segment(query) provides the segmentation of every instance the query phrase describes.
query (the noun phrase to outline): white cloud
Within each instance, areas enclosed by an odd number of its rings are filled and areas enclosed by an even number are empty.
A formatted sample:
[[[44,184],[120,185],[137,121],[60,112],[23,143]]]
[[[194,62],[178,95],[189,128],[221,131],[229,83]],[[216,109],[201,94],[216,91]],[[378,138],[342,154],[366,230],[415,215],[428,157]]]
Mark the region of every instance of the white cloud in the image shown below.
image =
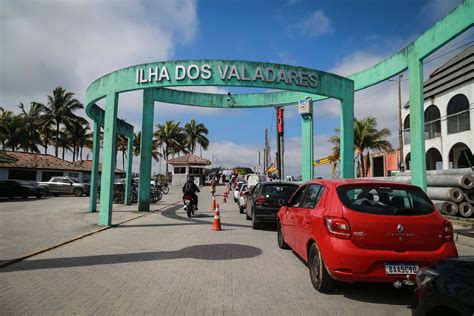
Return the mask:
[[[339,61],[336,66],[332,68],[329,72],[337,74],[343,76],[348,76],[368,68],[376,64],[382,60],[384,56],[363,51],[356,51],[346,56]]]
[[[86,88],[96,78],[114,70],[131,65],[150,61],[165,60],[171,57],[176,45],[190,41],[194,38],[197,28],[197,16],[195,0],[163,0],[150,2],[142,0],[128,1],[103,0],[91,1],[2,1],[0,24],[0,45],[2,49],[0,68],[0,104],[12,109],[20,102],[28,103],[32,101],[45,102],[47,94],[51,94],[55,86],[61,86],[76,93],[81,101]]]
[[[329,18],[324,14],[323,10],[317,10],[312,12],[310,16],[306,18],[301,21],[296,25],[297,29],[302,36],[315,37],[332,31],[331,22]]]
[[[419,16],[429,24],[435,23],[446,15],[452,10],[460,4],[463,0],[427,0],[426,2],[420,9]]]

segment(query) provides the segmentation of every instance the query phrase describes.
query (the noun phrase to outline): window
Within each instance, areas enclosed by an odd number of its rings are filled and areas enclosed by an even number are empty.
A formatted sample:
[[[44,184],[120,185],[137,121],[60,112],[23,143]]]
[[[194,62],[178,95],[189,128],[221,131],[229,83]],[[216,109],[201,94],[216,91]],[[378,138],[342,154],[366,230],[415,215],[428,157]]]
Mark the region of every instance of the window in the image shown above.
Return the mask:
[[[413,215],[422,215],[432,213],[434,209],[433,204],[422,190],[418,188],[408,188],[386,185],[382,185],[360,184],[361,185],[343,186],[337,188],[338,195],[344,205],[352,210],[366,213],[382,215],[396,215],[400,216]]]
[[[68,176],[74,178],[79,178],[79,173],[69,173]]]
[[[189,173],[191,174],[195,174],[199,175],[202,174],[202,168],[190,167],[189,169]]]
[[[27,180],[36,180],[36,170],[22,170],[10,169],[9,172],[8,178],[10,179]]]
[[[301,200],[306,188],[306,186],[301,186],[292,197],[289,202],[289,206],[294,207],[299,207]]]
[[[283,196],[291,196],[298,189],[298,185],[284,184],[267,184],[263,186],[262,194],[265,195],[275,195],[277,194]]]
[[[430,105],[425,111],[424,115],[425,123],[425,139],[430,139],[434,138],[442,136],[441,135],[441,127],[440,112],[437,106],[435,105]]]
[[[410,144],[410,115],[408,115],[405,117],[404,124],[404,144]]]
[[[304,198],[302,202],[302,208],[314,208],[320,199],[324,190],[324,189],[321,185],[317,184],[312,184],[314,185],[310,185],[306,191]]]
[[[42,181],[48,181],[53,177],[62,176],[63,174],[63,172],[53,172],[43,171],[42,176]]]
[[[447,116],[448,134],[458,133],[465,131],[470,130],[470,123],[469,102],[466,96],[462,94],[458,94],[451,98],[448,104],[447,109]]]
[[[174,167],[174,173],[177,174],[185,174],[186,172],[186,168],[184,167]]]

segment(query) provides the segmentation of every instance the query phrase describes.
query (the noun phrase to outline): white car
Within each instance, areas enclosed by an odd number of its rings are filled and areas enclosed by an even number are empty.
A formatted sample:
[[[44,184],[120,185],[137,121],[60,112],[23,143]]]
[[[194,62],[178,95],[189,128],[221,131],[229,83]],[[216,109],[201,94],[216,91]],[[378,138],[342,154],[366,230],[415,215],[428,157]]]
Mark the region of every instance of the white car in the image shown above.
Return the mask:
[[[245,209],[246,209],[248,197],[248,186],[247,184],[243,184],[241,187],[239,194],[239,201],[238,199],[239,211],[242,215],[243,214]]]
[[[236,185],[233,192],[234,198],[234,202],[238,203],[238,202],[240,195],[240,189],[244,183],[243,181],[238,181]]]

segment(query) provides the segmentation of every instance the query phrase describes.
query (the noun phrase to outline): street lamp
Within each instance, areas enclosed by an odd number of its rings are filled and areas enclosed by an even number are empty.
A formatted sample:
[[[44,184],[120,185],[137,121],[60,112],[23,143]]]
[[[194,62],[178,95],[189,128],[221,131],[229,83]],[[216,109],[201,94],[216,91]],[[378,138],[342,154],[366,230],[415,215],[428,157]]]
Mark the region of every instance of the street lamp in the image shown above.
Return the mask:
[[[403,74],[399,74],[398,77],[389,79],[387,80],[397,82],[398,86],[398,91],[399,111],[399,148],[400,152],[399,165],[399,169],[402,173],[405,170],[404,167],[403,142],[403,130],[402,121],[402,117],[401,90],[401,82],[402,80],[406,80],[409,78]]]

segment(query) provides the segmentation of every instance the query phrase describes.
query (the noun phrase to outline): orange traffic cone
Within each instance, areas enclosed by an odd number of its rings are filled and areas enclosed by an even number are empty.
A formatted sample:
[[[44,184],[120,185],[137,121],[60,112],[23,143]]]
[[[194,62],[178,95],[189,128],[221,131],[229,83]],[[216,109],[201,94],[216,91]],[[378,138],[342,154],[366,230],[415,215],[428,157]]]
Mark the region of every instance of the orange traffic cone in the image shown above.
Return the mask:
[[[215,211],[216,209],[216,201],[214,195],[212,198],[211,211]]]
[[[215,210],[213,222],[212,226],[212,230],[216,231],[220,231],[222,230],[220,220],[219,206],[217,203],[216,208],[216,210]]]

